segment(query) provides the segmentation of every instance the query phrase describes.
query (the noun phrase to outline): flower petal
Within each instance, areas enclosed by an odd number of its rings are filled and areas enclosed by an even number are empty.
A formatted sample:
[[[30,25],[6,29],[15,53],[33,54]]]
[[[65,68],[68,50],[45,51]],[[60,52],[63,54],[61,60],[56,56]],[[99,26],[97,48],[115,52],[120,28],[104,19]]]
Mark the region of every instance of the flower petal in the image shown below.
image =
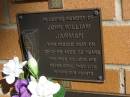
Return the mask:
[[[28,84],[27,80],[17,80],[15,83],[15,90],[19,93],[21,91],[19,91],[21,87],[26,87]]]
[[[37,88],[37,82],[33,81],[29,82],[29,83],[28,87],[27,87],[32,94],[37,94],[37,90],[36,92]]]
[[[41,97],[37,95],[33,95],[32,93],[31,97]]]
[[[48,97],[53,97],[53,95],[48,95],[50,96],[45,96]]]
[[[35,81],[36,83],[36,79],[32,76],[30,76],[31,80],[31,81]]]
[[[10,68],[9,68],[5,66],[4,65],[2,72],[7,75],[11,74]]]
[[[19,58],[18,57],[14,57],[13,60],[17,67],[19,64]]]
[[[21,65],[20,65],[18,57],[14,57],[12,60],[8,60],[10,61],[5,64],[4,65],[2,72],[6,75],[5,80],[6,78],[6,82],[10,84],[14,82],[15,81],[15,77],[19,77],[20,74],[23,73],[23,69],[22,71],[23,66]],[[25,62],[24,63],[25,65]]]
[[[38,85],[38,94],[42,96],[46,96],[56,94],[60,89],[60,85],[57,83],[50,82],[46,83],[44,85],[42,84],[43,85],[39,84]],[[48,90],[49,90],[49,91],[48,92]]]
[[[46,77],[45,76],[41,76],[39,79],[39,84],[46,84],[47,80],[48,81]]]
[[[20,97],[31,97],[30,93],[26,90],[23,92],[22,92]]]
[[[22,67],[26,65],[27,61],[25,61],[20,64]]]
[[[12,72],[15,68],[15,64],[16,65],[14,61],[13,60],[9,60],[9,61],[6,65]]]
[[[57,83],[56,82],[53,86],[53,88],[54,88],[52,92],[53,92],[53,94],[57,93],[60,89],[60,85]]]
[[[41,76],[39,80],[38,87],[38,93],[39,95],[44,97],[45,95],[45,97],[51,95],[55,94],[56,93],[60,90],[60,85],[58,83],[54,83],[48,80],[47,80],[45,76]],[[49,90],[49,91],[48,92],[48,90]]]
[[[20,74],[24,72],[23,71],[22,69],[15,69],[15,77],[19,77]]]
[[[15,76],[11,75],[5,77],[6,81],[8,84],[12,84],[15,80]]]
[[[21,87],[20,88],[20,93],[23,94],[25,92],[27,92],[27,88],[23,86]]]
[[[17,80],[15,83],[15,90],[19,93],[20,84],[20,80]]]

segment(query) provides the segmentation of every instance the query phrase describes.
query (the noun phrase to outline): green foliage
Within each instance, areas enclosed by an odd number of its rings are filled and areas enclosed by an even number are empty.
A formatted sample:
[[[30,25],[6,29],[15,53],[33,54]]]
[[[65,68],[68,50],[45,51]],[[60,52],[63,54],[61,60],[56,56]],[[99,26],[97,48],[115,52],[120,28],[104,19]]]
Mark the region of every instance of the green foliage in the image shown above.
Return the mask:
[[[60,89],[55,95],[54,93],[53,97],[64,97],[65,95],[65,90],[63,86],[62,85]]]

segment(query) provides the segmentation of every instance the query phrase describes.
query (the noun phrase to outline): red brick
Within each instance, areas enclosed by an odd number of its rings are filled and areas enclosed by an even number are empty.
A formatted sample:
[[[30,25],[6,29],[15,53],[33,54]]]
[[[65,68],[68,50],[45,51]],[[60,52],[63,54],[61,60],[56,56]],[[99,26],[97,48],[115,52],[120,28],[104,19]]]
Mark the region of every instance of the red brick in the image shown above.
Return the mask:
[[[1,79],[3,79],[2,74],[3,64],[0,64],[0,82],[1,82]],[[1,83],[0,83],[0,84],[1,84]]]
[[[130,64],[130,26],[105,26],[107,27],[103,27],[103,40],[104,56],[104,60],[106,64]]]
[[[14,57],[14,56],[18,56],[21,60],[21,53],[19,44],[18,39],[18,34],[16,29],[0,29],[0,59],[10,59]]]
[[[123,10],[123,19],[126,19],[124,20],[130,19],[130,0],[122,0]]]
[[[3,0],[0,0],[0,24],[4,24],[6,21],[4,17],[3,6]]]
[[[106,20],[112,20],[115,16],[115,0],[78,0],[80,1],[72,0],[64,0],[64,9],[80,9],[95,8],[100,8],[102,11],[102,18]]]
[[[10,2],[13,0],[8,0],[9,4],[9,9],[10,19],[11,23],[15,23],[16,21],[16,14],[21,13],[37,12],[46,11],[48,10],[48,2],[46,1],[41,2],[29,3],[21,4],[17,4]]]
[[[3,68],[3,64],[0,64],[0,72]]]
[[[86,91],[93,92],[100,92],[115,93],[119,93],[120,92],[119,79],[120,81],[119,76],[119,71],[117,70],[106,70],[105,76],[105,80],[104,83],[94,83],[80,82],[71,82],[72,90]]]
[[[112,20],[115,16],[115,10],[114,12],[115,6],[115,0],[82,0],[78,1],[72,0],[64,0],[64,10],[69,9],[80,9],[95,8],[100,8],[102,9],[102,13],[103,19],[108,20]],[[42,2],[21,4],[17,4],[11,3],[11,0],[9,0],[9,8],[10,18],[12,23],[15,23],[16,19],[16,14],[19,13],[35,12],[40,12],[47,11],[48,9],[48,2],[44,1]],[[62,8],[61,10],[63,10]]]

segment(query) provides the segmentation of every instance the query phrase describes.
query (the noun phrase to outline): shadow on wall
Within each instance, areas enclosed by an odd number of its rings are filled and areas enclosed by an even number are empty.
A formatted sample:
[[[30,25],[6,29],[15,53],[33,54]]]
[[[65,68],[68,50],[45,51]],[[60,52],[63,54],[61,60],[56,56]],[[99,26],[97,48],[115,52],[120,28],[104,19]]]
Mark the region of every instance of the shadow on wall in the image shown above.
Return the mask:
[[[14,86],[14,84],[9,85],[6,81],[5,79],[1,79],[0,81],[1,89],[2,93],[5,94],[10,93],[10,95],[11,95],[15,93],[15,89],[14,91],[13,88],[10,88]],[[3,77],[3,74],[2,75]]]

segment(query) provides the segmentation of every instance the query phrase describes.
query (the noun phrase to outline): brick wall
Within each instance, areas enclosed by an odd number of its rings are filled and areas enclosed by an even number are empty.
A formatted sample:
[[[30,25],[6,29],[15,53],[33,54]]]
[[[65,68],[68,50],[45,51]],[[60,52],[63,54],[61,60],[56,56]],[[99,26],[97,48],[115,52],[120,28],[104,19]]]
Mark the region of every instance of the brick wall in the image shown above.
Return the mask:
[[[130,94],[130,0],[63,0],[64,7],[60,10],[70,9],[101,8],[102,12],[103,33],[104,58],[105,70],[105,82],[103,83],[91,83],[64,81],[60,83],[62,83],[68,88],[74,90],[86,91],[95,92],[115,93],[126,94]],[[0,0],[0,71],[2,66],[7,60],[11,58],[15,55],[21,58],[21,53],[18,41],[18,36],[16,22],[16,17],[15,17],[17,13],[34,12],[41,12],[48,11],[48,3],[46,0],[42,2],[29,3],[23,4],[15,4],[10,0]],[[55,9],[50,9],[53,10]]]

